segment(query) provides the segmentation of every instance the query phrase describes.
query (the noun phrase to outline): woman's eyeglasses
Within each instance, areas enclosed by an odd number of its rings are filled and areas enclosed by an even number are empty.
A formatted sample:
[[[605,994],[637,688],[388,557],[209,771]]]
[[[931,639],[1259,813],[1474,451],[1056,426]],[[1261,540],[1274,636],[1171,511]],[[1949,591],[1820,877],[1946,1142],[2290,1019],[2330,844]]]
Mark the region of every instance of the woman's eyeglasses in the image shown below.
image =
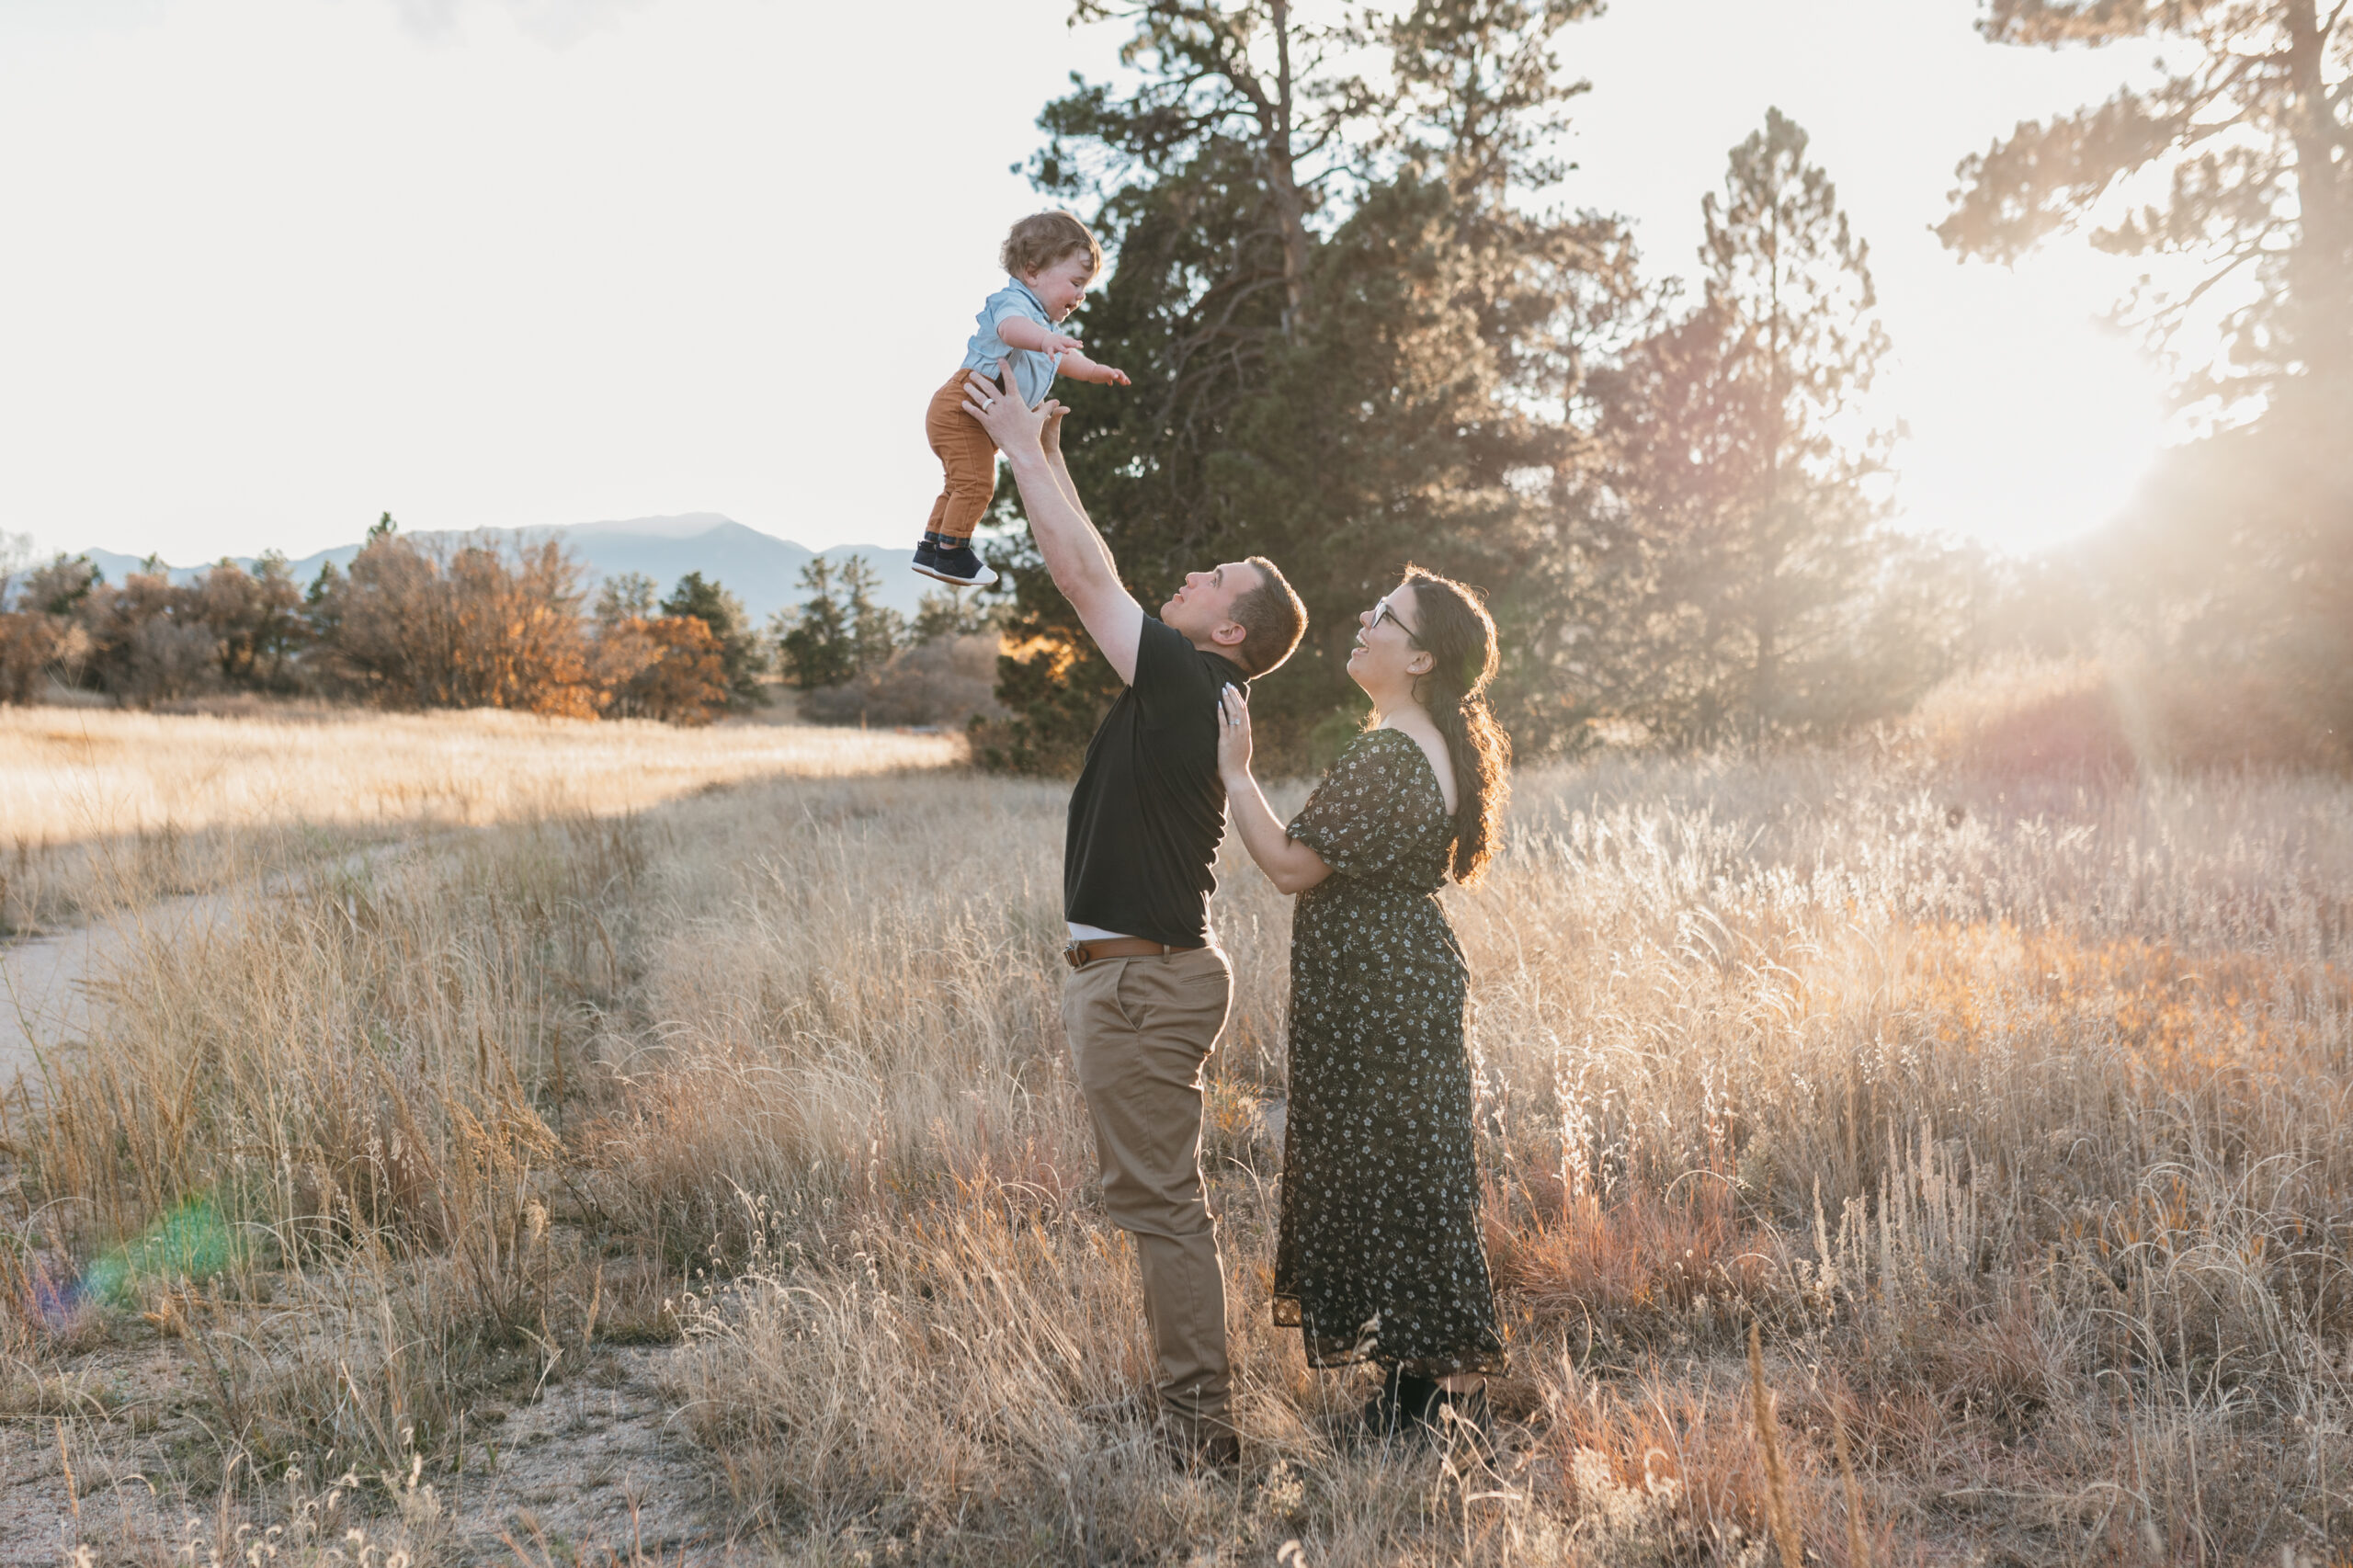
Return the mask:
[[[1385,597],[1376,604],[1375,627],[1384,620],[1397,626],[1401,632],[1417,648],[1423,646],[1418,637],[1393,610]]]

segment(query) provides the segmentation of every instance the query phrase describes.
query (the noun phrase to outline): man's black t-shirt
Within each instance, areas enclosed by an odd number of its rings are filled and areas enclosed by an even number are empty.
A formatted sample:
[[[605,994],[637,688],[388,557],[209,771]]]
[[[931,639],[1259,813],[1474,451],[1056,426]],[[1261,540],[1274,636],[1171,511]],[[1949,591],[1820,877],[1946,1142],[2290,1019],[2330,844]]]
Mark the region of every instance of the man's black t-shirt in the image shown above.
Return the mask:
[[[1133,682],[1117,699],[1091,742],[1070,803],[1065,853],[1065,917],[1071,922],[1178,947],[1199,947],[1208,940],[1208,903],[1216,885],[1212,867],[1223,832],[1225,794],[1216,766],[1220,696],[1227,684],[1247,692],[1247,677],[1238,665],[1199,650],[1163,622],[1146,615],[1141,628]]]

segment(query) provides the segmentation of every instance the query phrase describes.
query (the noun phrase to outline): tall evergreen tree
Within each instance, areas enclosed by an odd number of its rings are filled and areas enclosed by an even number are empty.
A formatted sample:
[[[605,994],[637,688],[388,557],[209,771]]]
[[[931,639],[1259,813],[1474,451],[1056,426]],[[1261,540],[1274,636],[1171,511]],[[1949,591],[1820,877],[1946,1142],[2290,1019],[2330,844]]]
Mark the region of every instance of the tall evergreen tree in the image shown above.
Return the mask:
[[[2124,516],[2090,549],[2109,632],[2125,635],[2180,702],[2267,713],[2268,727],[2302,733],[2271,748],[2277,756],[2353,760],[2353,444],[2345,435],[2353,396],[2353,8],[2310,0],[1993,0],[1980,30],[1995,43],[2057,48],[2147,40],[2162,44],[2169,66],[2153,87],[2124,87],[2101,105],[2019,127],[1958,167],[1961,183],[1939,236],[1960,253],[2010,261],[2053,234],[2090,225],[2089,243],[2114,254],[2166,256],[2194,281],[2167,294],[2146,283],[2127,307],[2184,366],[2177,394],[2213,415],[2219,432],[2168,453]],[[2222,351],[2207,352],[2200,312],[2217,303]]]
[[[2139,301],[2148,324],[2167,338],[2211,290],[2224,290],[2226,354],[2188,376],[2185,393],[2261,405],[2287,381],[2309,376],[2342,392],[2353,354],[2353,13],[2310,0],[1992,0],[1979,30],[1994,43],[2054,48],[2154,41],[2173,67],[2151,88],[2122,88],[2102,105],[2027,123],[1961,164],[1953,212],[1937,231],[1947,244],[1964,253],[2011,261],[2050,235],[2108,216],[2088,236],[2097,247],[2121,255],[2167,254],[2195,267],[2196,284],[2172,295],[2147,289]],[[2132,180],[2145,174],[2166,182],[2144,202]]]
[[[852,555],[838,568],[836,581],[844,598],[854,675],[886,662],[899,647],[905,634],[905,619],[878,600],[881,579],[863,555]]]
[[[980,634],[990,631],[997,622],[996,608],[977,596],[941,591],[925,593],[920,597],[917,614],[907,628],[904,641],[910,646],[918,647],[945,639]]]
[[[1886,437],[1847,432],[1887,343],[1877,319],[1866,244],[1853,233],[1825,172],[1806,161],[1805,131],[1775,109],[1762,129],[1732,151],[1723,192],[1703,199],[1704,297],[1692,311],[1665,321],[1594,380],[1599,406],[1595,465],[1568,488],[1574,552],[1563,597],[1569,657],[1591,715],[1634,718],[1668,741],[1693,745],[1831,728],[1898,707],[1935,668],[1900,652],[1920,646],[1899,618],[1887,619],[1895,559],[1872,483],[1883,469]]]
[[[718,645],[731,707],[756,706],[763,699],[759,677],[767,671],[767,653],[751,626],[740,599],[715,580],[706,581],[699,571],[684,574],[659,607],[665,616],[689,616],[702,621]]]
[[[850,618],[837,595],[838,586],[833,564],[820,554],[804,563],[798,579],[807,597],[797,608],[778,613],[771,626],[785,677],[797,688],[806,690],[839,685],[857,672],[857,662]]]
[[[1051,139],[1032,170],[1041,188],[1085,206],[1119,262],[1083,330],[1091,350],[1130,370],[1132,389],[1069,388],[1072,473],[1142,602],[1154,608],[1188,569],[1257,552],[1277,560],[1310,607],[1309,641],[1254,700],[1263,751],[1298,764],[1355,712],[1344,665],[1356,615],[1409,560],[1498,589],[1540,548],[1542,482],[1574,452],[1554,408],[1573,393],[1586,338],[1630,294],[1632,251],[1614,220],[1529,212],[1521,201],[1562,173],[1537,155],[1538,142],[1585,84],[1562,81],[1551,41],[1587,1],[1426,0],[1401,17],[1322,32],[1270,4],[1152,4],[1081,12],[1129,18],[1142,84],[1126,97],[1088,85],[1049,106],[1040,120]],[[1024,767],[1068,767],[1117,684],[1016,537],[1005,558],[1017,580],[998,697],[1018,715],[998,759]],[[1360,76],[1321,75],[1320,56],[1335,45],[1375,54],[1384,69]]]

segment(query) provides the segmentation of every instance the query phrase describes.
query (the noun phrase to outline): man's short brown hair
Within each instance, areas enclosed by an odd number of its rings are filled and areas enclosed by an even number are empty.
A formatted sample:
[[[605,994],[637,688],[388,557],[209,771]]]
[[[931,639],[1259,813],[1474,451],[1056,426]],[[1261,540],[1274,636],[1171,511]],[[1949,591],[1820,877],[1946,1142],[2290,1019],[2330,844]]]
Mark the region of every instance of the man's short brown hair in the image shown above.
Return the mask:
[[[1302,601],[1273,562],[1262,556],[1250,556],[1245,562],[1258,571],[1261,582],[1235,597],[1229,609],[1230,618],[1245,629],[1245,636],[1236,650],[1239,662],[1253,678],[1272,672],[1291,655],[1303,635],[1308,617]]]
[[[1084,223],[1071,213],[1057,210],[1034,214],[1014,224],[1001,248],[1000,260],[1008,274],[1023,278],[1041,271],[1070,256],[1084,252],[1090,259],[1090,274],[1100,273],[1103,264],[1103,249]]]

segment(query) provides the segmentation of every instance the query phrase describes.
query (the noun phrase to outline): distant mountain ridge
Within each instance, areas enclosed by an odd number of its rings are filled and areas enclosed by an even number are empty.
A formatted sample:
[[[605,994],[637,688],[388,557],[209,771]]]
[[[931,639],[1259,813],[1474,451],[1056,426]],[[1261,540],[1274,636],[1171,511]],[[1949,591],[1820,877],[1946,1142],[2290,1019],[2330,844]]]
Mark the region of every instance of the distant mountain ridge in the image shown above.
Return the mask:
[[[606,577],[636,571],[655,580],[658,594],[666,594],[685,574],[698,571],[739,596],[755,622],[764,622],[774,610],[801,602],[800,571],[819,553],[835,564],[863,555],[881,579],[880,603],[912,616],[926,590],[949,591],[911,570],[912,550],[847,544],[818,551],[756,530],[714,512],[681,515],[513,530],[532,542],[551,537],[562,540],[587,570],[590,590]],[[346,569],[361,548],[356,541],[289,562],[291,574],[306,586],[328,562]],[[144,569],[142,559],[97,548],[81,551],[114,583]],[[210,567],[204,565],[165,567],[173,582],[188,582]],[[426,542],[464,537],[450,531],[411,535]],[[232,557],[244,570],[254,571],[257,557]]]

